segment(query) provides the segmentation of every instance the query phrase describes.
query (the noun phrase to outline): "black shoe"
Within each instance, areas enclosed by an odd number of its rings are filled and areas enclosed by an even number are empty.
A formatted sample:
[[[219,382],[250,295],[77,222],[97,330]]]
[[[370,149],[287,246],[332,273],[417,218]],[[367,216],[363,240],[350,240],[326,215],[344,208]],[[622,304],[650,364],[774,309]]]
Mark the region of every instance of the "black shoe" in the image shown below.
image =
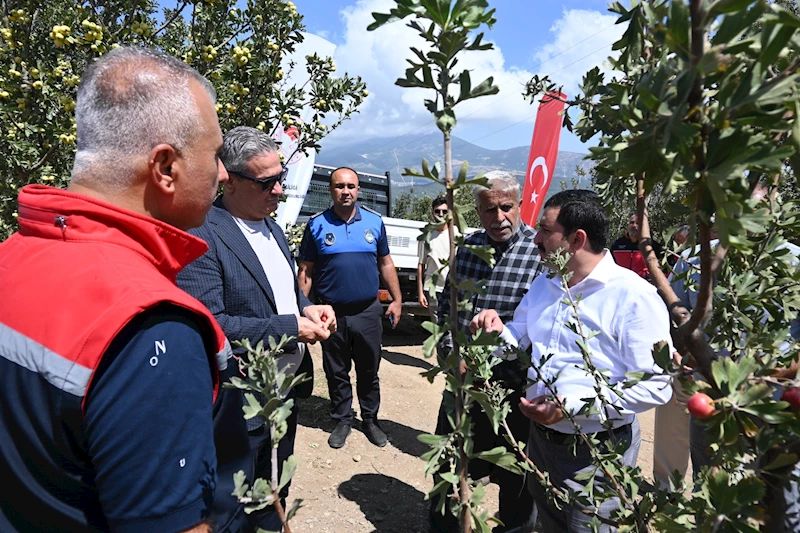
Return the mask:
[[[328,440],[328,443],[331,448],[338,449],[343,447],[351,430],[351,425],[348,423],[340,420],[332,432]]]
[[[362,430],[363,432],[371,443],[379,447],[384,447],[388,442],[388,437],[375,421],[362,421]]]

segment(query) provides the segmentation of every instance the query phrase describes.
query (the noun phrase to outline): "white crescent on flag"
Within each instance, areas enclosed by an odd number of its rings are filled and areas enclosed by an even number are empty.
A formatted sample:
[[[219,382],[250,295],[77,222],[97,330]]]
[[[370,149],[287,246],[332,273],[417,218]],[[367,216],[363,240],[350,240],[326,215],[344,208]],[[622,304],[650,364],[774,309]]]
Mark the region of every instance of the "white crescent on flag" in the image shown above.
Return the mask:
[[[539,156],[534,161],[530,168],[528,176],[528,182],[531,188],[531,201],[535,203],[538,199],[538,191],[542,190],[546,191],[549,186],[549,170],[547,166],[547,162],[544,156]],[[542,167],[543,179],[538,187],[533,181],[534,172],[537,167]]]

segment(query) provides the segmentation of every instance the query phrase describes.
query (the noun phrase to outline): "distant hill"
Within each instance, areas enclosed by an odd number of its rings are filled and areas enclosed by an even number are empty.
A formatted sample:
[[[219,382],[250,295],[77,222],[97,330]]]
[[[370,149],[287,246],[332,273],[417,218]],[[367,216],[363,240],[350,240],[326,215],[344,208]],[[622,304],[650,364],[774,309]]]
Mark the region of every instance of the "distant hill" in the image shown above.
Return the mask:
[[[420,168],[422,158],[426,158],[431,164],[442,161],[442,137],[437,132],[411,140],[400,138],[389,141],[385,138],[369,139],[329,149],[323,148],[315,161],[320,164],[334,166],[349,166],[359,171],[377,174],[390,173],[395,198],[413,185],[415,195],[427,194],[433,197],[442,187],[427,180],[401,176],[404,168]],[[453,136],[452,148],[454,171],[458,169],[464,160],[470,161],[469,175],[474,176],[481,172],[496,170],[506,171],[516,176],[522,184],[524,180],[530,146],[521,146],[504,150],[489,150]],[[561,190],[560,182],[564,181],[571,188],[573,178],[577,178],[576,165],[587,171],[593,167],[593,163],[583,159],[585,154],[560,151],[550,190],[551,194]],[[584,177],[582,186],[588,187],[588,177]]]

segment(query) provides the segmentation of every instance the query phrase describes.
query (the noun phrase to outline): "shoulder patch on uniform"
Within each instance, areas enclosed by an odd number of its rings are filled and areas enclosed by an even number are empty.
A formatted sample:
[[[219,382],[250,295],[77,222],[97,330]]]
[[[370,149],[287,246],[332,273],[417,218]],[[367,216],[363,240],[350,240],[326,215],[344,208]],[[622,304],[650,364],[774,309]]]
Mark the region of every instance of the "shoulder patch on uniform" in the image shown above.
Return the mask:
[[[309,217],[309,220],[312,220],[324,214],[327,210],[322,211],[318,212],[317,213]]]
[[[379,213],[369,208],[362,205],[360,205],[360,208],[379,217],[381,217],[383,216]]]

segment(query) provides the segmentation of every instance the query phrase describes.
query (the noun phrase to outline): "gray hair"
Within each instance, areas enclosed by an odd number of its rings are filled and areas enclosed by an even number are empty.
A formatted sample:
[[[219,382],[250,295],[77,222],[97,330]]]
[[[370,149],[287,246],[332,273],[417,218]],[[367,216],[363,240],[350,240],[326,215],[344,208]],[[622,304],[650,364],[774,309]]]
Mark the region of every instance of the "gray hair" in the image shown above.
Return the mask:
[[[520,199],[520,185],[517,179],[510,173],[499,171],[492,171],[487,173],[488,181],[487,186],[476,185],[473,190],[475,203],[477,207],[480,203],[480,195],[490,190],[505,193],[512,193],[513,191],[518,203]]]
[[[247,173],[250,160],[261,155],[274,153],[278,152],[278,146],[270,136],[258,129],[246,126],[239,126],[230,130],[224,135],[222,151],[220,157],[227,171],[235,173]]]
[[[675,231],[673,237],[683,234],[687,235],[688,236],[690,232],[690,226],[688,225],[680,225]]]
[[[119,190],[124,189],[136,178],[130,162],[131,157],[146,155],[157,144],[169,144],[177,150],[184,150],[200,134],[203,124],[198,106],[190,90],[190,80],[196,80],[215,102],[216,94],[211,84],[194,69],[177,59],[154,49],[134,47],[120,47],[109,52],[89,66],[84,73],[78,90],[76,107],[77,149],[72,175],[74,182],[89,178],[102,181],[103,186]]]

